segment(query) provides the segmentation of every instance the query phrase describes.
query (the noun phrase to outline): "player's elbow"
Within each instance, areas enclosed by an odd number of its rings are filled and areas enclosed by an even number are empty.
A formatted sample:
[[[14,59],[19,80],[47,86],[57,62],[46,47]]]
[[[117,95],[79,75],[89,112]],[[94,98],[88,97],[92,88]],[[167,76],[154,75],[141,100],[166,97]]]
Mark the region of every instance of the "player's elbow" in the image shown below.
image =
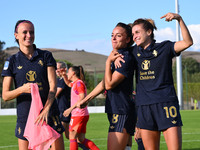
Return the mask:
[[[189,47],[193,45],[193,41],[192,39],[189,43]]]
[[[111,84],[105,84],[105,88],[106,90],[110,90],[114,88],[115,86],[116,85],[109,83]]]
[[[191,38],[190,40],[186,42],[185,46],[187,47],[185,48],[188,48],[193,45],[193,40]]]
[[[108,84],[105,84],[105,89],[107,90],[111,90],[112,88],[112,86]]]
[[[4,101],[8,101],[9,99],[9,97],[4,94],[2,94],[2,98]]]
[[[188,41],[183,43],[182,46],[183,46],[181,50],[182,51],[186,50],[188,48],[193,45],[193,40],[192,39]]]

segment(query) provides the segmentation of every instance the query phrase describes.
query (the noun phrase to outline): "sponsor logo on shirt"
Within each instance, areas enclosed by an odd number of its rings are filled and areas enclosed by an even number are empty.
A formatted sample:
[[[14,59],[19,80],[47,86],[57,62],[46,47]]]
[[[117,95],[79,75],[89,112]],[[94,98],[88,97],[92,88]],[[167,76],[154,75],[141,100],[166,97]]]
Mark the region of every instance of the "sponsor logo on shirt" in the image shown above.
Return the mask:
[[[155,79],[155,72],[151,70],[149,70],[150,68],[150,61],[148,60],[144,60],[141,65],[141,68],[145,71],[140,71],[140,80],[144,80]]]
[[[148,70],[150,66],[150,61],[148,60],[144,60],[141,65],[142,69],[144,70]]]
[[[35,80],[37,76],[35,71],[30,71],[26,73],[26,79],[29,81],[35,81]]]

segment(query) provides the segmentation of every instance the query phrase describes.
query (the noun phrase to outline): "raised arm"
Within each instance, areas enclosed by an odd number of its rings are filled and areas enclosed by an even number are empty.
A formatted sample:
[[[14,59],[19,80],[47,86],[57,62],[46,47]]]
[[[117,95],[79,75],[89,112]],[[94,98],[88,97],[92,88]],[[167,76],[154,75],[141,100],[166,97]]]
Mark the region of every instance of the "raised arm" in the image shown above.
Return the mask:
[[[62,68],[61,70],[60,68],[60,72],[64,80],[65,84],[69,87],[71,87],[71,81],[69,80],[68,79],[66,72],[66,68]]]
[[[176,52],[177,53],[178,53],[186,49],[192,45],[193,45],[193,40],[187,27],[184,22],[182,18],[179,14],[173,13],[167,13],[167,14],[161,17],[162,18],[160,19],[165,18],[166,21],[171,21],[175,19],[176,20],[177,20],[180,26],[183,39],[184,40],[178,41],[176,42],[174,46],[174,48]]]

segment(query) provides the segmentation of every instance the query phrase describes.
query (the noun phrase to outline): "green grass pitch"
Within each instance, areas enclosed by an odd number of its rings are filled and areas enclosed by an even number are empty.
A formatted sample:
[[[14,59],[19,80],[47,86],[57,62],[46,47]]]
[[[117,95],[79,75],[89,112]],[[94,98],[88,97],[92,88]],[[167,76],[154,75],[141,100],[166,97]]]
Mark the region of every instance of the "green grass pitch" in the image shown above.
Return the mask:
[[[182,138],[183,144],[182,149],[185,150],[200,150],[200,110],[181,110],[182,119],[184,126],[183,124],[182,133]],[[105,113],[92,113],[94,114],[90,114],[90,118],[88,123],[87,128],[86,138],[93,140],[98,147],[102,150],[106,150],[107,148],[107,140],[108,122],[107,117]],[[17,139],[14,134],[16,122],[16,116],[0,116],[0,150],[18,150],[18,148]],[[166,143],[165,143],[163,135],[161,135],[161,139],[160,148],[162,150],[167,150]],[[66,139],[64,140],[65,144],[65,149],[69,149],[69,141]],[[137,150],[137,146],[135,142],[134,140],[132,150]]]

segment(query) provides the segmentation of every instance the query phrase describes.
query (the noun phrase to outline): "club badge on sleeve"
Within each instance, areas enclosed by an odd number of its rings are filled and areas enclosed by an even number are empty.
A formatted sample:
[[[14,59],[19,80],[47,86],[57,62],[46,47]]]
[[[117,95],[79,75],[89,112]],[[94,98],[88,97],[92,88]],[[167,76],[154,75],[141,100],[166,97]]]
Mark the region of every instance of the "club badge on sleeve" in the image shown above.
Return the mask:
[[[3,70],[7,70],[9,66],[9,61],[5,61],[4,67]]]

